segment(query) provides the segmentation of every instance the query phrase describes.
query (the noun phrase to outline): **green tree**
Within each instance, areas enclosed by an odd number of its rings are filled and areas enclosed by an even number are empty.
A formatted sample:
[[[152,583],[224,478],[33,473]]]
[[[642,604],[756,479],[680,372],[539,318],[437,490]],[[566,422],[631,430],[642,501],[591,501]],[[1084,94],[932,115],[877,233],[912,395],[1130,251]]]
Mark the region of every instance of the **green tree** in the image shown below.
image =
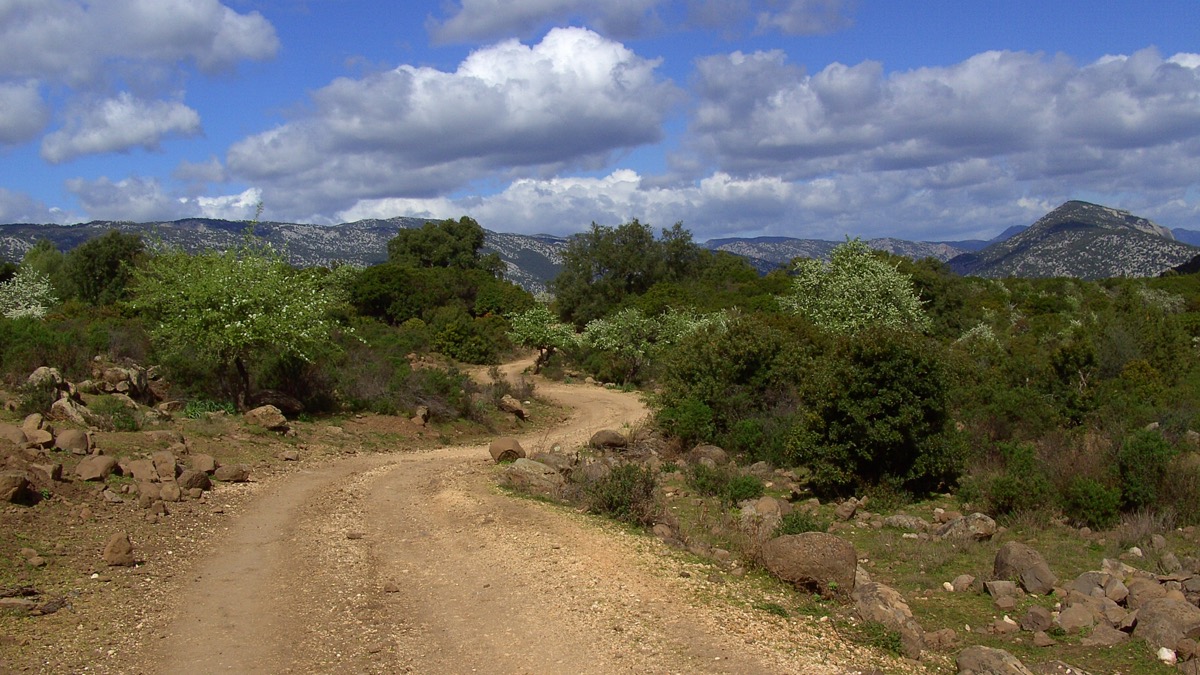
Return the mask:
[[[651,228],[635,219],[616,228],[592,224],[590,230],[572,237],[564,253],[561,271],[551,284],[559,317],[581,328],[590,322],[603,317],[625,304],[627,299],[642,295],[657,283],[686,279],[694,275],[709,257],[692,241],[690,233],[679,224],[662,231],[662,239],[656,239]]]
[[[546,364],[556,351],[565,350],[578,343],[578,337],[573,328],[567,324],[558,322],[548,307],[542,304],[538,304],[524,311],[510,316],[509,321],[511,328],[508,334],[510,339],[516,344],[530,348],[537,349],[539,353],[534,366],[534,374],[539,373],[542,367]]]
[[[465,216],[456,221],[449,219],[439,222],[427,222],[421,228],[400,230],[388,244],[389,261],[400,265],[421,268],[441,267],[465,270],[472,269],[482,270],[497,277],[503,270],[503,264],[497,254],[480,255],[480,251],[485,241],[485,233],[482,227],[471,218]]]
[[[781,298],[780,303],[790,311],[807,316],[814,324],[836,333],[853,334],[868,329],[913,330],[926,333],[931,327],[929,318],[923,310],[921,301],[914,292],[911,278],[878,256],[860,239],[854,238],[834,248],[828,263],[810,259],[799,261],[795,267],[795,276],[791,293]]]
[[[291,355],[308,362],[320,348],[332,345],[331,335],[336,326],[329,313],[342,301],[333,286],[320,276],[301,273],[288,266],[279,254],[265,244],[250,239],[241,246],[224,252],[210,251],[194,255],[172,249],[150,258],[145,266],[135,271],[131,305],[152,322],[151,336],[161,350],[186,358],[191,357],[210,363],[224,375],[238,407],[244,410],[251,387],[249,365],[270,354]]]
[[[72,284],[65,271],[65,256],[51,240],[41,239],[31,248],[24,253],[21,265],[44,275],[49,281],[57,298],[64,301],[74,297]]]
[[[64,261],[64,273],[79,298],[89,303],[99,305],[113,304],[124,297],[127,286],[132,278],[134,268],[144,256],[144,245],[140,235],[123,233],[117,230],[111,230],[104,235],[90,240],[71,250]]]

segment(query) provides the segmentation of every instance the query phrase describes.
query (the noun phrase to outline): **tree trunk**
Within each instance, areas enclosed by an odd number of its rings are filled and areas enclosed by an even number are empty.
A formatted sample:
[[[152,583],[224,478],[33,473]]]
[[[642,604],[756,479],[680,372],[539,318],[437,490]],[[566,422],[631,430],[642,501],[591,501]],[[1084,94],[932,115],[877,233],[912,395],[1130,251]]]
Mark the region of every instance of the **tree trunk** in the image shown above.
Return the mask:
[[[235,396],[235,404],[239,412],[243,412],[247,410],[247,402],[250,386],[249,375],[244,362],[240,355],[234,358],[234,364],[237,371],[237,380]]]

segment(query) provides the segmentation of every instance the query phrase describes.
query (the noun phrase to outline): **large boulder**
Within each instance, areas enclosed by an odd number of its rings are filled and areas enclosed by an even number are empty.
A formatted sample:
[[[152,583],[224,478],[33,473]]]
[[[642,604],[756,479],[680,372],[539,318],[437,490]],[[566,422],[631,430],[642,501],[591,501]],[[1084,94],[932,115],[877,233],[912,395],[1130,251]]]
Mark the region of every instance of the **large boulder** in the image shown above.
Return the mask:
[[[1041,554],[1033,548],[1016,541],[1008,541],[1000,548],[995,556],[993,575],[995,579],[1018,581],[1027,592],[1039,595],[1049,594],[1054,588],[1058,581]]]
[[[505,394],[498,402],[498,407],[501,411],[512,414],[519,419],[524,420],[528,420],[528,414],[522,403],[509,394]]]
[[[0,503],[24,504],[29,502],[31,496],[30,489],[30,482],[26,473],[21,471],[6,471],[0,473]]]
[[[956,660],[959,675],[1035,675],[1032,671],[1013,655],[1004,650],[982,646],[971,646],[960,652]]]
[[[250,476],[249,467],[244,464],[235,464],[231,465],[223,465],[214,470],[212,477],[213,479],[226,482],[247,482]],[[208,475],[206,472],[200,471],[203,475]]]
[[[65,429],[58,432],[54,440],[55,447],[61,450],[77,455],[84,455],[89,454],[93,446],[91,434],[86,431],[78,429]]]
[[[17,447],[22,447],[27,441],[27,437],[23,429],[15,425],[7,424],[0,424],[0,437],[7,440]]]
[[[155,452],[151,455],[151,459],[159,480],[165,481],[174,480],[179,473],[177,460],[173,452],[165,450]]]
[[[506,466],[501,477],[501,481],[504,485],[522,492],[556,498],[560,497],[566,481],[559,472],[554,468],[538,462],[524,458],[518,458],[513,463]]]
[[[691,451],[690,455],[692,462],[697,462],[702,459],[708,459],[718,465],[723,465],[729,463],[729,458],[727,452],[723,449],[717,446],[709,444],[703,444],[697,446]]]
[[[176,482],[181,489],[186,491],[192,489],[209,490],[212,486],[209,476],[205,472],[189,469],[180,473],[176,479]]]
[[[625,436],[617,431],[608,429],[595,432],[590,439],[589,444],[591,447],[599,449],[615,449],[627,447],[628,441]]]
[[[819,532],[810,532],[793,535],[784,535],[767,541],[762,548],[763,563],[772,574],[799,587],[815,591],[827,596],[848,596],[853,591],[857,566],[857,555],[852,543],[833,535]]]
[[[245,421],[249,424],[265,428],[273,431],[286,432],[290,428],[287,420],[280,409],[272,405],[264,405],[248,411],[244,414]]]
[[[910,609],[899,592],[881,583],[869,582],[862,584],[856,584],[852,595],[857,613],[862,620],[876,622],[900,634],[902,647],[905,656],[912,659],[919,659],[924,645],[924,630],[914,618]]]
[[[1137,624],[1132,633],[1134,637],[1143,639],[1155,648],[1177,649],[1179,642],[1186,637],[1195,637],[1200,634],[1200,608],[1184,600],[1163,597],[1150,600],[1138,609]]]
[[[116,470],[119,461],[114,457],[106,455],[94,455],[81,460],[74,471],[79,479],[85,481],[103,481]]]
[[[495,463],[508,462],[523,458],[527,455],[517,439],[510,437],[502,437],[493,440],[489,446],[489,452]]]
[[[110,566],[132,566],[136,564],[131,541],[128,533],[118,533],[110,537],[105,546],[102,555],[104,561]]]

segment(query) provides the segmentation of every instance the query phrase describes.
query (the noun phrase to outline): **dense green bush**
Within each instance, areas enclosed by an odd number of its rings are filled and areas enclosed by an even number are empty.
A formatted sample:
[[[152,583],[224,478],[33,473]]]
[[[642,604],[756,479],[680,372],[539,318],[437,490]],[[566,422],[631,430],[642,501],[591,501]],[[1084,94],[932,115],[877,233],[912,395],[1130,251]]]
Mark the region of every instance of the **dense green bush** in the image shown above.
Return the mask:
[[[1168,479],[1168,469],[1172,461],[1178,453],[1177,449],[1168,442],[1156,431],[1141,430],[1134,433],[1125,439],[1117,454],[1117,466],[1121,488],[1122,505],[1127,511],[1156,506],[1162,486]]]
[[[703,463],[697,463],[689,466],[685,474],[686,483],[698,494],[711,497],[718,497],[727,505],[732,506],[743,500],[760,498],[766,490],[762,480],[755,476],[739,473],[736,468],[730,465],[711,467]]]
[[[991,512],[1000,515],[1041,510],[1054,504],[1054,492],[1044,465],[1038,457],[1036,447],[1029,443],[1002,443],[999,448],[1004,464],[1003,472],[991,478],[985,488],[985,496]]]
[[[848,494],[885,480],[898,482],[917,494],[954,483],[963,461],[963,447],[949,427],[949,376],[941,346],[931,339],[909,333],[880,330],[845,336],[817,365],[814,373],[806,380],[802,395],[804,411],[790,437],[788,446],[797,463],[811,470],[810,484],[820,495]]]
[[[587,506],[593,512],[603,514],[618,520],[640,526],[653,525],[659,511],[655,495],[656,475],[652,469],[633,464],[624,464],[616,467],[605,476],[589,484],[585,490]]]
[[[825,532],[831,524],[823,520],[810,511],[802,509],[797,509],[782,517],[772,536],[778,536],[800,534],[808,532]]]
[[[1063,510],[1066,516],[1076,523],[1098,529],[1107,529],[1116,524],[1120,516],[1121,494],[1119,489],[1109,487],[1094,479],[1083,477],[1076,477],[1070,481],[1063,497]]]

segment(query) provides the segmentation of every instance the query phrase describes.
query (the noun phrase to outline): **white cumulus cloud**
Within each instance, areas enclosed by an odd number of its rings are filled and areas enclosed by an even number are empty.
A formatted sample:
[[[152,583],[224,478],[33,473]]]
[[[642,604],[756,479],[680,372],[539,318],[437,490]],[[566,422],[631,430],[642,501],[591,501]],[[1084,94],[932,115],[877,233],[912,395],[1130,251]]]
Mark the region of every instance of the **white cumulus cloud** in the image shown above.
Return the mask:
[[[127,93],[123,92],[114,98],[100,101],[86,107],[80,106],[71,114],[65,127],[48,135],[42,141],[41,156],[51,163],[60,163],[85,155],[127,151],[133,148],[157,149],[162,139],[169,136],[194,136],[201,132],[200,116],[196,111],[179,102],[139,100]]]
[[[230,148],[226,163],[232,174],[262,186],[269,206],[287,213],[332,212],[364,199],[387,197],[427,197],[456,189],[483,178],[544,174],[565,168],[601,166],[613,152],[661,140],[663,121],[679,97],[678,89],[656,76],[657,61],[640,57],[630,50],[587,29],[553,29],[537,45],[508,40],[473,52],[452,72],[407,65],[358,79],[339,78],[313,94],[314,113],[239,142]]]
[[[122,63],[140,67],[189,61],[208,71],[228,69],[243,59],[267,59],[275,55],[280,43],[272,25],[259,12],[239,13],[216,0],[106,0],[97,3],[80,0],[6,0],[0,8],[0,76],[36,78],[76,86],[92,83],[107,69]]]

